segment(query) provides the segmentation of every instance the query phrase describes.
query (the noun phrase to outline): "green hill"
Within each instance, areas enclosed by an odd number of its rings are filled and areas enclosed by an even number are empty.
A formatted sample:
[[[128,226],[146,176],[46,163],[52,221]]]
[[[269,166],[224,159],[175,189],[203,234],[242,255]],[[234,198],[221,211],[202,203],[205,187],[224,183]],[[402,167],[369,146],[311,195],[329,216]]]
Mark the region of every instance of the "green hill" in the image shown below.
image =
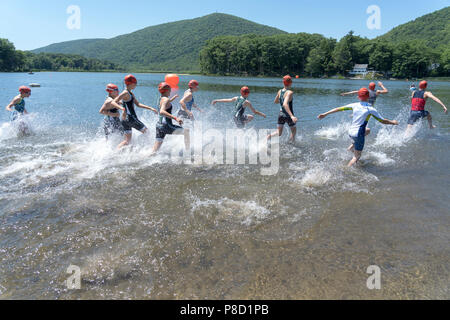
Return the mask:
[[[433,48],[446,47],[450,47],[450,6],[420,17],[412,21],[396,27],[387,33],[377,38],[393,42],[398,42],[406,40],[424,40],[429,47]]]
[[[278,29],[256,23],[231,15],[216,13],[199,18],[168,23],[150,27],[128,34],[109,39],[96,39],[80,40],[64,42],[33,50],[34,53],[53,53],[78,54],[90,58],[94,58],[108,61],[134,69],[185,71],[199,71],[199,53],[206,41],[215,37],[225,35],[242,35],[246,34],[271,35],[286,33]]]

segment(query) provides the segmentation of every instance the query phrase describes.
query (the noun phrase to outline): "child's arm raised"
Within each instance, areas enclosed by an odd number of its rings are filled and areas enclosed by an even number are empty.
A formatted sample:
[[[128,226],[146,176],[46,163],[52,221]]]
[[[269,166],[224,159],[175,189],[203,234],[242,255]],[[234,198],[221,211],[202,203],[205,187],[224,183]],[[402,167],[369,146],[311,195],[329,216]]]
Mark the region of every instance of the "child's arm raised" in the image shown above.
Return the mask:
[[[233,97],[235,98],[225,99],[220,99],[214,100],[212,101],[212,105],[214,105],[219,102],[222,103],[229,103],[234,102],[239,98],[237,97]]]
[[[385,119],[380,115],[376,109],[372,108],[370,110],[371,115],[378,121],[383,124],[388,125],[398,125],[398,121],[394,120],[391,120]]]
[[[141,103],[140,103],[135,97],[134,102],[137,107],[153,111],[156,114],[158,114],[158,112],[155,108],[145,105]]]
[[[260,112],[253,107],[250,101],[247,100],[245,103],[251,110],[253,113],[261,116],[265,118],[266,118],[266,115],[264,113]]]
[[[275,96],[274,104],[279,104],[280,102],[280,98],[281,90],[279,90],[276,97]]]
[[[175,94],[172,98],[171,97],[169,101],[172,102],[178,98],[180,96],[176,94],[176,96]]]
[[[325,113],[319,115],[318,118],[318,119],[322,119],[331,114],[343,111],[349,110],[353,110],[353,108],[348,106],[343,106],[345,107],[340,107],[332,109],[329,111]]]
[[[344,96],[358,93],[358,91],[351,91],[349,92],[342,93],[339,95]]]
[[[445,105],[441,102],[441,100],[436,97],[430,92],[426,92],[425,95],[433,100],[442,106],[444,110],[444,113],[447,113],[447,109]]]
[[[379,84],[378,85],[384,90],[377,90],[377,94],[385,94],[389,92],[387,88],[385,87],[381,81],[377,83]]]

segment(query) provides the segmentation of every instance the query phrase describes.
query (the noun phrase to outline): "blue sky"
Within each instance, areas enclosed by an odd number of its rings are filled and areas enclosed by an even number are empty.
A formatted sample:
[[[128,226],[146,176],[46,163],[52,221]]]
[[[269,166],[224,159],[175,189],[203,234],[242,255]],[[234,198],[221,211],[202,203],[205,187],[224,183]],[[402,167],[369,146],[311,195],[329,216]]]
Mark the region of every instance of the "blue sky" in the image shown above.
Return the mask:
[[[0,0],[0,38],[6,38],[13,42],[17,49],[30,50],[58,42],[90,38],[111,38],[115,36],[132,32],[153,25],[180,20],[194,18],[216,12],[232,14],[255,22],[275,27],[288,32],[295,33],[300,32],[319,33],[329,37],[340,39],[350,30],[354,30],[356,34],[370,38],[383,34],[400,24],[413,20],[418,17],[450,5],[450,0],[429,0],[425,1],[409,0],[340,0],[296,0],[292,1],[260,0],[193,0],[187,1],[171,0],[164,1],[144,0],[127,1],[107,0],[43,0],[39,1],[25,0]],[[378,5],[381,11],[381,29],[370,30],[365,23],[370,16],[365,12],[370,5]],[[81,28],[77,30],[68,30],[66,23],[70,15],[66,11],[70,5],[78,5],[81,11]]]

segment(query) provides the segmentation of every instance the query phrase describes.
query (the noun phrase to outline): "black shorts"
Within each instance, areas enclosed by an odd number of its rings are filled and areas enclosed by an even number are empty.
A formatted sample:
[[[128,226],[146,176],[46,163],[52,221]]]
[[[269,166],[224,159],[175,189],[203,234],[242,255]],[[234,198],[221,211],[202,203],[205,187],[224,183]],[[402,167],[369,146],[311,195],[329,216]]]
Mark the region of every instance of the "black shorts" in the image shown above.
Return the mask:
[[[121,122],[125,134],[131,134],[133,128],[137,130],[142,132],[143,130],[147,129],[145,125],[140,121],[136,118],[131,116],[128,116],[126,120],[122,120]]]
[[[278,119],[278,126],[283,126],[287,123],[289,127],[293,127],[296,126],[296,123],[294,123],[290,116],[285,114],[286,113],[280,112]]]
[[[160,125],[162,124],[157,124],[156,127],[156,140],[162,142],[167,134],[172,134],[176,131],[179,131],[176,133],[183,133],[183,127],[171,124],[166,124]]]
[[[429,113],[428,111],[417,111],[411,110],[410,113],[410,115],[407,123],[410,125],[413,125],[417,120],[428,117]]]
[[[104,131],[106,136],[110,135],[114,133],[119,133],[123,134],[124,130],[120,120],[119,117],[113,117],[107,116],[109,117],[105,117],[104,122]]]
[[[234,117],[234,121],[237,127],[240,128],[244,128],[246,124],[248,121],[248,117],[247,115],[243,115],[240,117]]]

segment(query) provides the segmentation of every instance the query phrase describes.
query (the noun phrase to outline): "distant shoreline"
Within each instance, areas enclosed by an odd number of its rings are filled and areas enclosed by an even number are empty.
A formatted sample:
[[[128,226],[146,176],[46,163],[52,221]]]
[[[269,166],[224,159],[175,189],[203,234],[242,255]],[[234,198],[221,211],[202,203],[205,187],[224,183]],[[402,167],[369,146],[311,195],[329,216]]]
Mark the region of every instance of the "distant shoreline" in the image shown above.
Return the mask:
[[[251,78],[275,78],[278,76],[262,76],[260,75],[256,76],[234,75],[203,74],[198,72],[193,72],[189,73],[183,72],[184,73],[179,73],[172,71],[149,71],[145,70],[133,71],[128,70],[128,71],[109,70],[97,71],[88,71],[78,70],[66,71],[62,71],[42,70],[44,71],[33,70],[33,74],[30,74],[30,76],[38,73],[47,73],[51,72],[64,73],[121,73],[150,74],[167,74],[172,73],[176,74],[180,76],[195,76],[218,77],[228,77]],[[365,79],[363,78],[359,79],[347,77],[307,77],[301,76],[300,79],[329,80],[355,80],[378,81],[407,81],[412,82],[417,81],[422,79],[396,78],[384,79]],[[424,79],[436,81],[450,82],[450,77],[425,77]],[[1,73],[28,74],[28,72],[0,72]]]

